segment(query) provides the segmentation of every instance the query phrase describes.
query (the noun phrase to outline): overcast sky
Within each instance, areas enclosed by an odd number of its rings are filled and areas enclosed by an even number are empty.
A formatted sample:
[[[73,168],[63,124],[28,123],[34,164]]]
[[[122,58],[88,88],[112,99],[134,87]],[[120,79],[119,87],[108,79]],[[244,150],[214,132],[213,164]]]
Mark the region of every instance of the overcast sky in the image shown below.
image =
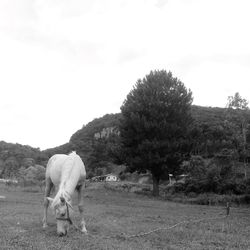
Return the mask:
[[[120,113],[120,107],[137,79],[142,78],[153,69],[164,69],[171,72],[193,91],[194,105],[226,107],[227,97],[238,91],[245,98],[250,100],[250,34],[249,30],[250,20],[250,1],[244,0],[81,0],[0,0],[0,140],[28,145],[44,149],[61,145],[69,141],[70,136],[85,124],[108,113]]]

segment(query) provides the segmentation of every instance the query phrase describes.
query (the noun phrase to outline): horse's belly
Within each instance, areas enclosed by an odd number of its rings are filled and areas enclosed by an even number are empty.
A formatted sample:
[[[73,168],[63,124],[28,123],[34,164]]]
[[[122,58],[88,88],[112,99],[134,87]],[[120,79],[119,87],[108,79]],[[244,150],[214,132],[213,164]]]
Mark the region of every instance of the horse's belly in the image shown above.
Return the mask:
[[[60,169],[56,168],[56,170],[54,167],[52,174],[51,172],[50,177],[52,182],[55,186],[59,186],[61,178],[61,173],[62,173]]]

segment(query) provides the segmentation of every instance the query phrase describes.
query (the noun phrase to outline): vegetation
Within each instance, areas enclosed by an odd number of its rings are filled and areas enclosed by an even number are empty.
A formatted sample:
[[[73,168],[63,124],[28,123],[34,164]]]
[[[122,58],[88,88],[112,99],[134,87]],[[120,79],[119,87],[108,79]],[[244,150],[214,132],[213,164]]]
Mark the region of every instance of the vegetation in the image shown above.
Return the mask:
[[[250,172],[249,168],[250,150],[250,111],[248,107],[248,101],[237,93],[228,97],[226,108],[191,106],[192,95],[178,79],[173,77],[170,72],[162,71],[153,71],[143,79],[139,79],[134,87],[128,95],[121,108],[121,113],[115,114],[108,114],[100,118],[95,119],[73,134],[68,142],[60,146],[42,151],[38,148],[33,148],[29,146],[0,141],[0,178],[13,179],[18,179],[21,185],[43,185],[42,180],[48,158],[57,153],[68,153],[74,150],[80,155],[86,166],[88,178],[93,176],[106,174],[112,172],[120,175],[121,180],[128,180],[131,172],[137,171],[137,173],[148,171],[152,173],[154,184],[154,193],[158,194],[158,186],[160,179],[164,181],[171,173],[178,181],[178,175],[183,173],[187,176],[185,184],[178,183],[168,190],[190,196],[205,193],[214,193],[222,195],[239,195],[248,197],[250,192]],[[128,167],[125,172],[121,165]]]
[[[122,115],[120,127],[122,147],[125,155],[124,159],[131,171],[137,170],[140,172],[147,170],[151,172],[153,179],[153,191],[154,195],[159,195],[159,181],[170,173],[179,174],[179,167],[188,152],[187,141],[188,128],[191,122],[191,116],[190,112],[192,100],[192,94],[190,90],[187,90],[182,82],[172,76],[171,72],[163,71],[152,71],[143,80],[139,79],[134,87],[128,95],[121,108]]]
[[[19,169],[23,167],[25,169],[36,164],[43,165],[45,165],[47,160],[47,156],[38,149],[18,144],[7,143],[1,140],[0,145],[0,178],[8,178],[15,179],[18,177],[18,173]]]
[[[39,186],[41,190],[44,184],[45,178],[45,169],[43,166],[39,165],[34,165],[36,166],[31,166],[27,168],[23,167],[20,168],[18,172],[18,177],[19,185],[26,186],[35,186],[35,185]]]
[[[53,155],[59,153],[67,154],[74,150],[82,157],[87,168],[88,177],[105,173],[107,173],[113,170],[115,163],[120,163],[119,156],[119,142],[118,144],[119,136],[118,125],[120,117],[120,114],[109,114],[94,120],[72,135],[69,142],[57,147],[42,151],[28,146],[3,142],[0,142],[0,178],[15,179],[19,179],[23,185],[23,183],[32,183],[31,180],[24,171],[28,170],[28,168],[40,165],[45,167],[49,158]],[[20,173],[24,174],[20,177]]]
[[[248,101],[240,96],[238,92],[233,96],[229,96],[228,99],[228,105],[227,103],[228,111],[228,115],[230,116],[230,120],[235,122],[233,126],[234,128],[235,148],[236,152],[237,151],[239,158],[241,158],[244,163],[245,175],[245,179],[247,179],[247,165],[248,157],[250,153],[249,148],[247,144],[247,136],[249,133],[249,127],[250,117],[247,115],[249,114]]]
[[[72,150],[74,150],[80,155],[84,162],[87,168],[88,177],[105,174],[112,171],[113,165],[117,163],[121,163],[120,156],[119,145],[119,132],[118,127],[121,114],[107,114],[101,118],[95,119],[79,130],[74,134],[72,136],[69,143],[72,145]]]
[[[250,179],[243,179],[243,175],[241,171],[237,170],[241,167],[227,154],[223,155],[219,155],[210,159],[205,159],[200,156],[192,156],[189,162],[183,166],[183,171],[189,175],[184,183],[179,183],[174,187],[177,192],[183,192],[187,194],[192,193],[197,193],[195,194],[204,193],[231,194],[241,195],[245,194],[250,195]]]
[[[250,114],[248,110],[242,112],[237,109],[233,110],[234,117],[228,115],[228,108],[217,108],[196,106],[194,104],[191,108],[191,114],[193,118],[193,122],[191,128],[191,133],[189,138],[191,153],[190,168],[185,165],[179,171],[194,176],[193,180],[188,179],[187,191],[185,187],[176,187],[176,191],[184,190],[185,194],[192,193],[196,185],[196,192],[202,192],[205,190],[213,191],[207,187],[197,188],[197,178],[194,174],[205,168],[205,176],[216,167],[219,170],[216,172],[218,180],[217,184],[224,186],[222,187],[214,186],[213,190],[222,194],[230,192],[230,186],[233,187],[231,193],[240,193],[245,194],[249,188],[248,180],[250,173],[248,166],[249,154],[248,152],[250,140],[249,129],[246,130],[246,146],[247,152],[246,163],[244,166],[244,159],[240,154],[240,138],[241,127],[238,125],[242,115],[247,118]],[[67,153],[75,149],[84,160],[87,170],[88,176],[90,177],[116,171],[117,165],[123,163],[122,159],[123,157],[118,129],[113,129],[111,133],[107,136],[101,137],[94,136],[108,128],[118,128],[121,114],[111,114],[94,120],[75,133],[71,138],[69,142],[61,146],[43,151],[31,147],[18,144],[13,144],[4,142],[0,142],[0,178],[10,178],[19,179],[19,169],[27,169],[31,166],[39,165],[46,166],[47,161],[50,156],[56,153]],[[220,173],[223,164],[230,166],[229,173],[230,179],[225,179],[225,175]],[[193,170],[195,156],[201,159]],[[197,167],[202,169],[197,172]],[[123,173],[121,177],[128,175]],[[205,181],[199,181],[200,185]],[[193,187],[190,182],[194,183]]]
[[[42,155],[45,155],[47,159],[51,157],[52,155],[60,153],[63,154],[67,154],[73,150],[73,145],[69,142],[67,143],[66,143],[57,147],[44,150],[42,153],[44,154]]]

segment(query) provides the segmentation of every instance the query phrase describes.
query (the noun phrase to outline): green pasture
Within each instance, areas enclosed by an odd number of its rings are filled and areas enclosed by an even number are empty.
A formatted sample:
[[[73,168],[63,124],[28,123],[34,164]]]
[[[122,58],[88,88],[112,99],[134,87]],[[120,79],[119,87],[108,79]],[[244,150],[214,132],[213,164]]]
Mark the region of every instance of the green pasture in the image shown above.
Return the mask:
[[[120,192],[105,189],[103,185],[91,184],[85,191],[85,218],[89,235],[82,235],[73,225],[66,237],[58,237],[56,233],[56,223],[51,210],[48,217],[49,226],[46,230],[42,229],[43,201],[43,193],[37,189],[25,189],[0,186],[0,195],[7,197],[0,200],[0,249],[74,249],[179,249],[250,249],[250,208],[231,208],[230,215],[225,217],[226,212],[223,206],[205,206],[175,203],[152,198],[132,193]],[[76,226],[79,218],[76,201],[74,196],[74,212],[71,216]]]

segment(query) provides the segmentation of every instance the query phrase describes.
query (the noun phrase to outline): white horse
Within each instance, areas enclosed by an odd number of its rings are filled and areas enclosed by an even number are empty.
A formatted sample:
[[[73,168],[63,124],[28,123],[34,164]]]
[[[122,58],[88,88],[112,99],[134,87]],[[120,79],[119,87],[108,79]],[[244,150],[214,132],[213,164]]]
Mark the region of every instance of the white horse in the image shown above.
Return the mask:
[[[57,154],[51,157],[48,162],[46,170],[45,178],[46,188],[45,186],[44,209],[43,228],[47,228],[47,212],[49,203],[51,203],[51,207],[55,212],[57,223],[57,232],[59,236],[63,236],[67,234],[70,224],[72,224],[69,213],[69,205],[72,209],[71,198],[76,188],[78,195],[78,206],[81,217],[81,230],[83,233],[87,233],[83,216],[83,196],[82,194],[84,186],[85,188],[84,182],[86,178],[86,172],[84,164],[80,157],[74,152],[73,152],[68,155],[61,154]],[[58,191],[53,199],[49,197],[51,190],[54,185]]]

